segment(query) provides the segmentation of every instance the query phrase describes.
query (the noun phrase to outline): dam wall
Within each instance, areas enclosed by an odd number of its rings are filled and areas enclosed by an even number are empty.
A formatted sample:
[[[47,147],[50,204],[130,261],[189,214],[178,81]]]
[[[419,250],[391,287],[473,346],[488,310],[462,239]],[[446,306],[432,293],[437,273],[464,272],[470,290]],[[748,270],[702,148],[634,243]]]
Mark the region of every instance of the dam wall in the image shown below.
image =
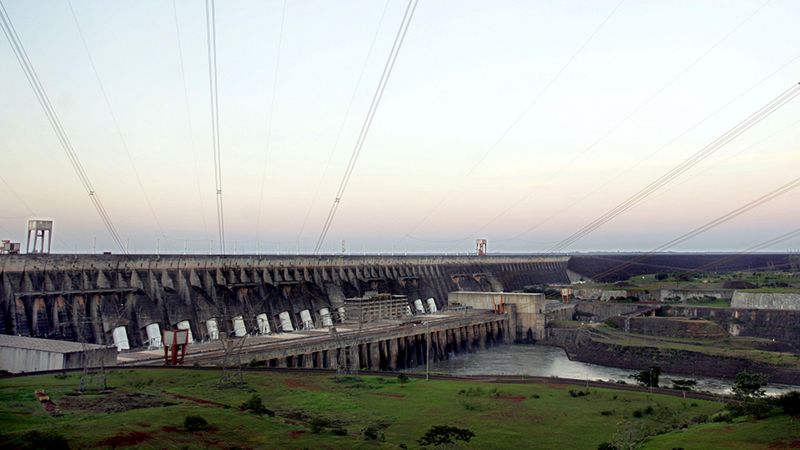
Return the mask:
[[[189,327],[194,340],[213,339],[216,333],[265,333],[323,326],[331,320],[337,320],[336,313],[347,298],[360,297],[370,290],[407,296],[412,310],[416,299],[421,299],[426,310],[446,306],[449,291],[513,291],[535,284],[568,282],[566,271],[568,257],[509,256],[298,256],[72,255],[1,255],[0,260],[0,333],[107,344],[116,343],[121,348],[137,348],[151,343],[164,328]]]

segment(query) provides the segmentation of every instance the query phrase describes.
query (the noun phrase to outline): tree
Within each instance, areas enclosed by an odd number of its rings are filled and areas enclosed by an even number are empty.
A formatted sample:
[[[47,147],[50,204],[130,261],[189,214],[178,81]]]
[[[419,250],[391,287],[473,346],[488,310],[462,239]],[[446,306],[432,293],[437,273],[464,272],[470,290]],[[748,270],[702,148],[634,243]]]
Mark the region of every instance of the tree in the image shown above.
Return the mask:
[[[737,374],[732,385],[732,392],[736,398],[745,401],[755,400],[764,396],[765,392],[763,388],[767,383],[767,378],[765,374],[750,372],[745,370]]]
[[[425,435],[417,441],[422,446],[432,445],[437,446],[445,444],[453,444],[457,440],[468,442],[476,435],[471,430],[445,425],[432,426]]]
[[[659,378],[661,371],[660,367],[656,366],[651,366],[648,370],[640,372],[636,374],[630,375],[629,378],[632,378],[637,381],[640,385],[648,387],[659,387]]]

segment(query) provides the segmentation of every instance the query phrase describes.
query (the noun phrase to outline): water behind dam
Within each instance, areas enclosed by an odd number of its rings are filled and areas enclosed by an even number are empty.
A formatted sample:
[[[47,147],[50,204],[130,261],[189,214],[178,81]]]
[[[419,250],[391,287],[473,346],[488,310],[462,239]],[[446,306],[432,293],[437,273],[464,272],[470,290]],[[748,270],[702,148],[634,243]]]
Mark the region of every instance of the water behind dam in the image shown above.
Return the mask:
[[[637,371],[611,367],[569,360],[563,348],[541,345],[503,345],[475,353],[454,355],[448,360],[431,363],[430,372],[443,373],[450,375],[518,375],[567,378],[596,381],[608,381],[615,382],[621,379],[630,385],[636,382],[628,377]],[[698,381],[695,390],[729,395],[732,381],[718,378],[662,373],[660,383],[661,387],[671,387],[673,379],[692,379]],[[769,384],[766,389],[768,394],[778,394],[794,390],[800,390],[800,386]],[[414,368],[412,372],[425,372],[425,365]]]

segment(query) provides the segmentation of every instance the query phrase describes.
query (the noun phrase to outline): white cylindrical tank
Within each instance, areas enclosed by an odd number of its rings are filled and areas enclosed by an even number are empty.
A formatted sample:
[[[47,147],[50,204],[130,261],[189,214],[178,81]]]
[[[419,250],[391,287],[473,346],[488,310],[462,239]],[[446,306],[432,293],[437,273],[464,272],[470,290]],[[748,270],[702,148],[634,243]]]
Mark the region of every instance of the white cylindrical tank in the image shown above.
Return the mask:
[[[284,311],[279,314],[279,318],[281,325],[281,329],[286,332],[294,331],[289,311]]]
[[[338,318],[339,316],[339,322],[343,322],[346,320],[345,307],[342,306],[342,307],[337,308]]]
[[[118,350],[119,351],[126,350],[130,349],[130,347],[125,327],[121,326],[114,329],[112,333],[114,343]]]
[[[259,330],[259,334],[265,335],[271,333],[268,317],[266,313],[262,313],[258,315],[257,314],[256,318]]]
[[[150,348],[158,348],[162,347],[162,338],[160,328],[158,323],[152,323],[146,326],[146,331],[149,344]]]
[[[210,340],[219,340],[219,329],[217,321],[214,317],[206,321],[206,326],[208,335]]]
[[[191,330],[190,322],[188,320],[185,320],[181,321],[176,324],[176,328],[179,330],[188,330],[188,343],[193,343],[193,336]]]
[[[427,301],[428,308],[430,313],[435,313],[438,311],[434,298],[428,298]]]
[[[313,319],[311,315],[309,310],[305,309],[300,311],[300,316],[302,324],[302,328],[305,329],[313,329],[314,327]]]
[[[332,319],[330,314],[330,310],[327,308],[320,308],[319,313],[321,318],[321,322],[323,327],[329,327],[333,325]]]
[[[240,337],[244,337],[247,333],[245,323],[242,316],[237,316],[233,318],[233,327],[235,336]]]
[[[417,313],[420,314],[424,314],[425,312],[425,308],[424,310],[423,304],[421,299],[418,299],[414,301],[415,308]]]

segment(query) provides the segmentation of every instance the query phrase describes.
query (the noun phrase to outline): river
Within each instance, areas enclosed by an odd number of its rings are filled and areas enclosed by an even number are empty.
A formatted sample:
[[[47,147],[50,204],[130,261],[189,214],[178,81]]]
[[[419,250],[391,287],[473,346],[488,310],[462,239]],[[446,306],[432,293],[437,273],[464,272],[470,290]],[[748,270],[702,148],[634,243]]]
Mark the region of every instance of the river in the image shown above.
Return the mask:
[[[627,383],[636,383],[628,377],[637,371],[611,367],[569,360],[563,348],[541,345],[503,345],[475,353],[453,355],[449,360],[432,363],[430,367],[431,372],[444,373],[451,375],[519,375],[568,378],[584,380],[615,382],[621,380]],[[672,387],[671,379],[694,379],[697,383],[694,390],[722,394],[729,394],[732,381],[718,378],[662,373],[659,384],[663,387]],[[800,390],[800,386],[769,384],[765,390],[770,396],[794,390]],[[425,366],[418,366],[412,372],[425,372]]]

